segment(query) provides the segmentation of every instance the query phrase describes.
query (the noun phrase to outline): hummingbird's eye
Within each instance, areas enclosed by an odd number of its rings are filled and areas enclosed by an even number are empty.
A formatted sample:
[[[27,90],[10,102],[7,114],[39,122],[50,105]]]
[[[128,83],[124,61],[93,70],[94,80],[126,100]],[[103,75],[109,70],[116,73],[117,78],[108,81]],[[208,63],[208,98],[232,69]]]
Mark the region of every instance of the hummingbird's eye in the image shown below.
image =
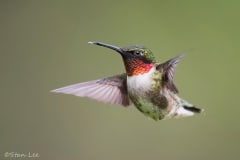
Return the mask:
[[[141,56],[143,54],[141,52],[136,50],[137,51],[133,51],[133,55],[137,56]]]

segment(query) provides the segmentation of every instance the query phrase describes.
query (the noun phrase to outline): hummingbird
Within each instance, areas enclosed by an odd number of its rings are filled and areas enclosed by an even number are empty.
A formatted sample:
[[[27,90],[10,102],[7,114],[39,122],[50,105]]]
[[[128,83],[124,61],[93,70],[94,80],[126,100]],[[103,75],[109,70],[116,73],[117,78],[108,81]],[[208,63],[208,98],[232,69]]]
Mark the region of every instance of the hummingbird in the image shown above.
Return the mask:
[[[125,68],[125,73],[100,79],[79,83],[52,90],[52,92],[59,93],[69,94],[81,97],[86,97],[107,103],[121,105],[127,107],[133,103],[136,108],[145,115],[157,121],[158,120],[181,117],[191,116],[197,113],[201,113],[203,109],[198,108],[178,96],[178,90],[173,81],[173,76],[178,63],[183,56],[183,53],[173,58],[162,63],[157,62],[151,50],[143,46],[136,45],[125,47],[120,47],[100,42],[87,42],[93,44],[111,49],[115,51],[121,55]]]

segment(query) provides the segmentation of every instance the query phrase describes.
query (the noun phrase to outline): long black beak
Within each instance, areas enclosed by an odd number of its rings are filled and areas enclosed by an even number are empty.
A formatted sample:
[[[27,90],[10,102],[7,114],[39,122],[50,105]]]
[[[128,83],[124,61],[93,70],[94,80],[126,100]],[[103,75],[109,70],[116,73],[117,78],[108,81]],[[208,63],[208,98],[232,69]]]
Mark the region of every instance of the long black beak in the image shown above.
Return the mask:
[[[100,42],[88,42],[89,44],[93,44],[101,46],[112,49],[116,51],[122,55],[124,54],[124,51],[119,47],[113,45],[107,44]]]

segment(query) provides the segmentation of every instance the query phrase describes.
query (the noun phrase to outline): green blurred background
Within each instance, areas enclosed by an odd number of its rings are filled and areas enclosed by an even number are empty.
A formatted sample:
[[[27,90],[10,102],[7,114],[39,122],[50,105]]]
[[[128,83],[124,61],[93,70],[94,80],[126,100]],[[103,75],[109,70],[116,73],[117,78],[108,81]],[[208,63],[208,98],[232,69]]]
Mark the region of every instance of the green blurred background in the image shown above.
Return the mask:
[[[60,160],[71,159],[96,160],[130,160],[134,159],[143,160],[150,159],[213,160],[240,159],[240,131],[239,118],[240,108],[238,102],[239,98],[240,40],[240,2],[234,0],[226,1],[194,1],[190,0],[130,1],[28,1],[0,0],[0,16],[1,20],[0,29],[0,72],[1,76],[0,91],[0,128],[0,159],[4,158],[4,152],[25,153],[40,153],[40,159],[49,160],[56,159]],[[104,104],[93,100],[66,95],[49,93],[50,90],[74,83],[101,78],[107,76],[122,73],[124,69],[121,58],[111,50],[96,46],[87,44],[88,41],[99,41],[121,46],[139,44],[147,46],[154,52],[157,59],[162,62],[184,51],[188,52],[179,65],[175,75],[175,81],[180,91],[180,96],[205,109],[205,114],[189,118],[160,121],[156,122],[146,117],[133,107],[125,108],[115,105]]]

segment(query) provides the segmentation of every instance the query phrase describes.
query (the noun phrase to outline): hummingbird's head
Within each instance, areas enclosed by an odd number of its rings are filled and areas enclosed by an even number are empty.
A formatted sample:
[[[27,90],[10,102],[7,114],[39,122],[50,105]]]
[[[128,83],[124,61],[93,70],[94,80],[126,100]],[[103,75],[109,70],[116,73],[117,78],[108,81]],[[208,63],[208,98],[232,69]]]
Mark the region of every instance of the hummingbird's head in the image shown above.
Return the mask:
[[[116,51],[122,56],[125,66],[126,71],[128,76],[132,76],[140,74],[146,73],[154,66],[155,60],[155,59],[152,52],[149,49],[142,46],[135,45],[133,46],[123,47],[119,47],[103,43],[99,42],[90,42],[88,43],[94,44],[108,48],[112,49]]]

